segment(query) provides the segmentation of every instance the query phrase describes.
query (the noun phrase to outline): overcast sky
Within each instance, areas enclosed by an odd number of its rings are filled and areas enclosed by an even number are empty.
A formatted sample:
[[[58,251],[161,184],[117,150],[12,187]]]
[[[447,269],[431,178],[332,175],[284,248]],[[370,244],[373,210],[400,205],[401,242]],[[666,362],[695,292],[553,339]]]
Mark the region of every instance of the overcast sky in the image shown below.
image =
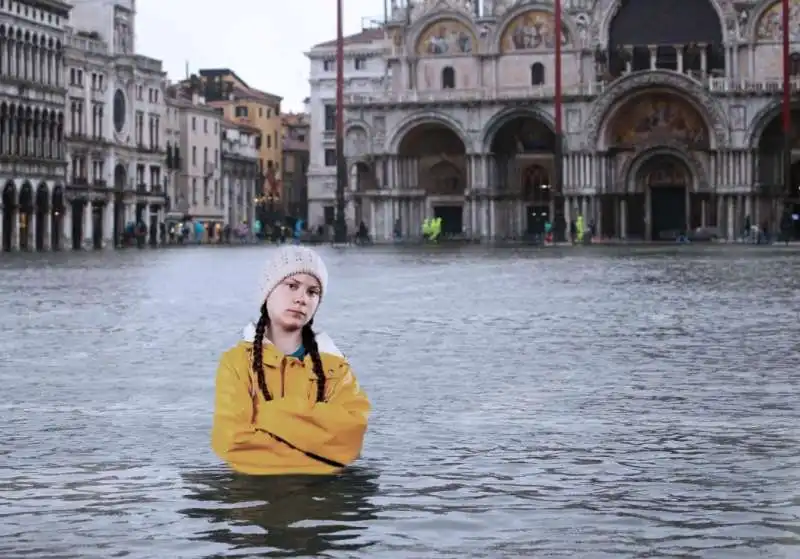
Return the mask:
[[[304,54],[312,45],[336,38],[336,1],[331,0],[138,0],[136,27],[137,51],[141,54],[162,60],[171,80],[184,78],[187,61],[191,73],[203,68],[229,67],[251,86],[284,97],[283,112],[302,110],[302,101],[309,93],[309,63]],[[344,33],[349,34],[360,31],[362,17],[383,17],[384,0],[344,0]]]

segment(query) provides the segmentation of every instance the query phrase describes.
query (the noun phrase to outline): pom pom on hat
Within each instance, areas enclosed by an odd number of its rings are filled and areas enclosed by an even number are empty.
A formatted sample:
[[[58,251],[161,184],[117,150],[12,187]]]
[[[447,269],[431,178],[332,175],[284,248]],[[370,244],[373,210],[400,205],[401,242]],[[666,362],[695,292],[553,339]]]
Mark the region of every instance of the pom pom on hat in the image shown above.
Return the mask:
[[[320,282],[320,300],[327,291],[328,277],[327,268],[319,255],[314,251],[306,247],[294,245],[283,245],[268,262],[262,275],[259,305],[263,304],[274,289],[284,280],[288,277],[297,274],[304,273],[314,277]]]

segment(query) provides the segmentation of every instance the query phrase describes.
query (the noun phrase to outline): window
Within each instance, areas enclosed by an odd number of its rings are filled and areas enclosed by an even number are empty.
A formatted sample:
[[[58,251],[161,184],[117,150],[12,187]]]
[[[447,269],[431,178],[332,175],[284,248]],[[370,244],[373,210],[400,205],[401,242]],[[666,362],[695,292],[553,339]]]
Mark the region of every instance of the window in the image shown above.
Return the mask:
[[[453,68],[448,66],[442,70],[442,89],[455,89],[455,72]]]
[[[324,119],[325,131],[334,131],[336,128],[336,110],[335,105],[325,105],[324,114]]]
[[[545,84],[545,72],[543,64],[537,62],[531,65],[530,69],[531,75],[531,85],[536,86]]]
[[[790,75],[795,76],[800,76],[800,53],[795,52],[790,55]]]
[[[335,149],[325,149],[325,165],[328,167],[335,167],[337,162],[336,151]]]
[[[248,115],[248,108],[245,106],[239,106],[235,107],[235,116],[238,117],[247,117]]]
[[[335,60],[333,59],[327,59],[323,61],[323,70],[327,72],[333,71],[335,68]]]
[[[334,225],[335,219],[335,210],[334,206],[324,206],[324,217],[325,225],[329,226]]]
[[[367,61],[365,57],[356,57],[354,61],[354,66],[356,70],[365,70],[367,65]]]

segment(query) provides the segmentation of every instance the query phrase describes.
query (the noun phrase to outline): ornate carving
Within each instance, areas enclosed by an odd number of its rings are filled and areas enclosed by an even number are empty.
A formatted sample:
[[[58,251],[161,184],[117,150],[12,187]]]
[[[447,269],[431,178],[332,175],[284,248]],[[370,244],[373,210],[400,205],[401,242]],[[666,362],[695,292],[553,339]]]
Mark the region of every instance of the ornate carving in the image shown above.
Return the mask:
[[[705,167],[694,152],[690,150],[686,144],[676,141],[665,141],[657,140],[650,142],[645,142],[640,145],[632,152],[628,152],[623,164],[618,166],[618,181],[623,183],[627,189],[630,184],[636,180],[634,173],[637,173],[641,166],[646,164],[650,157],[659,154],[672,154],[685,163],[696,180],[694,185],[698,191],[708,188],[709,183]]]
[[[411,7],[410,21],[414,22],[427,15],[437,12],[453,11],[462,13],[471,17],[474,13],[474,3],[470,0],[422,0],[413,4]]]
[[[778,41],[782,40],[782,8],[780,2],[776,2],[761,14],[756,25],[756,39],[766,41]],[[796,42],[800,41],[800,0],[789,0],[790,10],[789,14],[790,26],[790,42]]]
[[[441,56],[468,54],[475,52],[476,48],[476,39],[471,30],[463,23],[454,19],[437,20],[428,26],[421,35],[417,44],[417,53],[422,56],[428,55]]]
[[[683,92],[698,102],[709,119],[715,140],[717,149],[726,144],[728,129],[725,114],[719,104],[704,90],[702,86],[687,76],[667,71],[646,71],[630,74],[615,83],[608,89],[595,101],[585,126],[588,131],[586,149],[596,149],[605,119],[612,108],[634,91],[643,89],[664,87]]]
[[[630,148],[650,139],[677,140],[698,148],[707,148],[707,132],[704,120],[688,102],[674,94],[656,93],[638,97],[625,104],[618,117],[610,125],[611,144],[617,147]]]
[[[369,152],[369,142],[367,133],[365,129],[361,127],[352,127],[348,132],[346,138],[346,143],[345,152],[347,157],[357,157],[365,155]]]

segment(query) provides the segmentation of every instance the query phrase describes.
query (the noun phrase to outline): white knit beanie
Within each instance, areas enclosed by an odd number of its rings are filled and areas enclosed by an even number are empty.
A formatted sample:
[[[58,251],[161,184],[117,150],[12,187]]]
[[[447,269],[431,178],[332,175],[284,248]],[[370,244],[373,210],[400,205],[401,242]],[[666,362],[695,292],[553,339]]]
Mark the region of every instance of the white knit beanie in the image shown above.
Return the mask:
[[[283,245],[267,263],[262,276],[259,306],[264,303],[273,290],[284,280],[288,277],[297,274],[304,273],[315,277],[320,282],[320,300],[327,290],[328,278],[327,268],[319,255],[313,250],[303,246],[291,245]]]

